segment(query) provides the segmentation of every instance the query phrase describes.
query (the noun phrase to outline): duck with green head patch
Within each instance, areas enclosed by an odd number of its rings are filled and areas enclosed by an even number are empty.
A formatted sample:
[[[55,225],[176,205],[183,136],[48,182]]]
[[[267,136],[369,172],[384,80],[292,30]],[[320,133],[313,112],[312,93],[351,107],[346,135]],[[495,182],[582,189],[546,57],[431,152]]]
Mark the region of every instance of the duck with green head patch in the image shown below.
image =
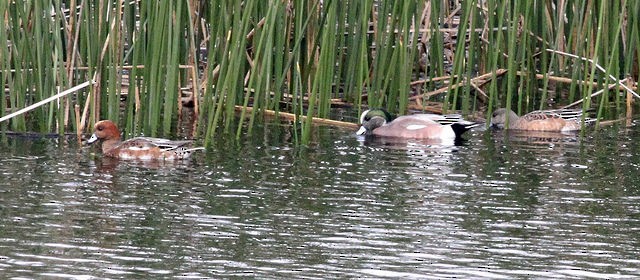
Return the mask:
[[[472,128],[481,124],[464,120],[460,115],[456,114],[448,115],[426,114],[417,114],[395,117],[385,110],[380,108],[374,108],[364,111],[361,115],[360,119],[361,127],[356,133],[358,135],[371,135],[385,137],[424,139],[453,139],[460,138],[463,133]]]

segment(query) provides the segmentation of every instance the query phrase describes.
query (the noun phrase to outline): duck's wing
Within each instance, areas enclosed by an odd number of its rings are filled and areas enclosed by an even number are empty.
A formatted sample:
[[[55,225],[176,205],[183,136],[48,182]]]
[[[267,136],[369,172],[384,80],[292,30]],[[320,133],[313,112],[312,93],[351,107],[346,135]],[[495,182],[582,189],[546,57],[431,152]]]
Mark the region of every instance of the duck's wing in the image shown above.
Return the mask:
[[[441,125],[450,125],[455,123],[466,124],[472,124],[474,123],[463,119],[462,115],[458,114],[448,114],[444,115],[432,114],[415,114],[408,116],[417,119],[421,119],[429,121],[435,122]]]
[[[403,129],[418,129],[422,127],[429,126],[436,126],[440,123],[436,121],[439,115],[431,114],[415,114],[413,115],[407,115],[398,117],[391,122],[386,124],[385,126],[392,126],[398,129],[402,128]]]
[[[529,122],[546,120],[555,119],[562,119],[561,115],[558,114],[554,112],[547,110],[541,110],[537,111],[533,111],[519,118],[522,120]]]
[[[555,119],[562,119],[570,121],[580,121],[585,113],[581,110],[569,109],[555,109],[551,110],[544,110],[534,111],[527,114],[522,117],[530,121],[534,120]],[[589,123],[596,120],[585,115],[585,122]]]
[[[161,138],[147,137],[137,137],[126,141],[123,144],[127,142],[132,142],[131,147],[146,147],[148,148],[153,147],[157,147],[165,151],[173,150],[190,144],[194,141],[188,140],[170,140]]]
[[[129,139],[120,143],[117,147],[118,149],[123,150],[143,151],[145,150],[158,149],[158,146],[149,141],[147,141],[141,137],[137,137],[139,138],[135,138]]]

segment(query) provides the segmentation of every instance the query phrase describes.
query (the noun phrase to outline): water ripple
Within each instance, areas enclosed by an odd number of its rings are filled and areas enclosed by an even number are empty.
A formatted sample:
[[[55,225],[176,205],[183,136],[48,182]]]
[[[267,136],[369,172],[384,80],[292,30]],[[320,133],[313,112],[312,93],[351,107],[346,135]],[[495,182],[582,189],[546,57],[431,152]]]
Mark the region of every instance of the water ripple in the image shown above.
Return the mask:
[[[16,141],[0,152],[0,227],[4,234],[0,241],[0,272],[7,278],[69,278],[73,279],[112,278],[305,278],[310,279],[355,278],[466,279],[497,278],[634,278],[640,276],[637,232],[640,228],[639,152],[630,138],[608,137],[605,130],[591,139],[519,139],[505,138],[499,135],[471,135],[475,140],[460,146],[361,142],[339,130],[321,130],[319,143],[300,149],[281,139],[281,127],[270,128],[262,139],[252,138],[240,148],[225,142],[187,163],[164,165],[110,162],[74,149],[29,150]]]

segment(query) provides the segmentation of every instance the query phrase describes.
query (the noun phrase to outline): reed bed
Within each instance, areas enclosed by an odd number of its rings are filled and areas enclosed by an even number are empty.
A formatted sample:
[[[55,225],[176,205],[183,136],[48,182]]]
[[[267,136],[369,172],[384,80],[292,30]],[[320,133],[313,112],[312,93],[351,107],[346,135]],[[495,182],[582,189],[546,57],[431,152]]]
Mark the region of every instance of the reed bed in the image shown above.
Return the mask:
[[[291,117],[295,141],[304,144],[310,142],[314,120],[329,118],[332,106],[354,106],[356,112],[367,106],[384,107],[401,114],[411,110],[442,112],[459,111],[464,114],[485,117],[498,107],[512,108],[519,113],[539,109],[568,106],[597,109],[598,118],[625,116],[633,109],[632,99],[636,97],[640,48],[640,1],[533,1],[497,0],[473,1],[273,0],[269,1],[195,0],[162,1],[13,0],[0,2],[3,26],[0,36],[0,72],[4,93],[0,101],[0,117],[47,99],[73,86],[89,82],[90,86],[0,123],[0,130],[83,133],[99,119],[111,119],[123,125],[129,134],[164,135],[172,133],[181,122],[186,105],[195,116],[194,137],[201,137],[207,146],[216,139],[215,133],[251,134],[251,128],[266,113]]]

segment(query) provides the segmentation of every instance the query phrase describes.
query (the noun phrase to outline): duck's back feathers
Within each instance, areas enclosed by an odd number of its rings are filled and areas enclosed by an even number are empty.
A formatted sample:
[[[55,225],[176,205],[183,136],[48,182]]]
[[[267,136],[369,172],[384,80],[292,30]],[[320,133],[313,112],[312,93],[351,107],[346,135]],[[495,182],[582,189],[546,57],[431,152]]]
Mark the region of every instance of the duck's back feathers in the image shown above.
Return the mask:
[[[129,140],[126,141],[128,141],[147,142],[156,146],[164,150],[172,150],[177,148],[180,147],[192,144],[194,142],[191,140],[172,140],[160,138],[148,137],[137,137]]]

